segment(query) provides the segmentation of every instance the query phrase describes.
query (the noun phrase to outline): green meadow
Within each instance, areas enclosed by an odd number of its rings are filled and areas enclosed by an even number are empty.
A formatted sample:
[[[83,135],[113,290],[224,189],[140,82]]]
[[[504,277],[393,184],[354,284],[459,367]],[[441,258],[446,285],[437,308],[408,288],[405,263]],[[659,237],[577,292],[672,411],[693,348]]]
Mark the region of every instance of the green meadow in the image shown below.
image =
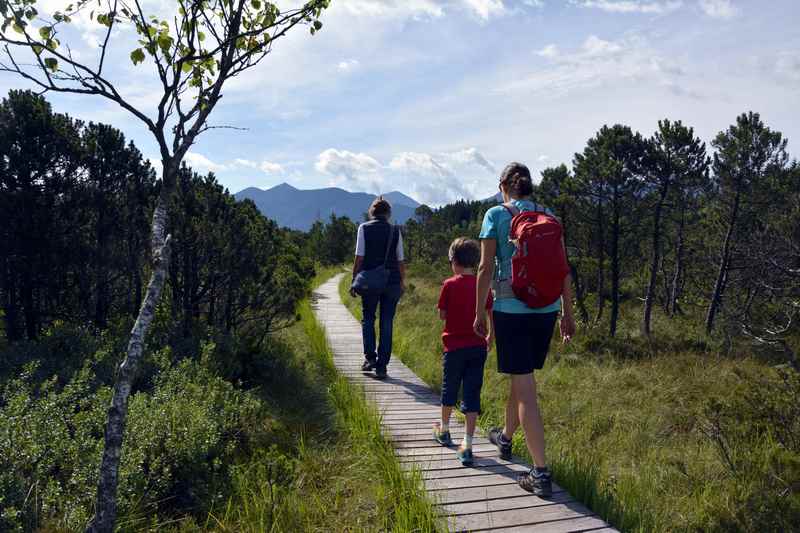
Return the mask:
[[[563,345],[555,337],[546,366],[537,375],[549,457],[556,481],[622,531],[796,531],[800,525],[800,498],[790,482],[800,476],[800,378],[787,368],[771,366],[744,350],[722,357],[720,347],[708,343],[685,321],[654,317],[655,336],[649,341],[638,336],[638,323],[623,322],[616,339],[607,339],[604,328],[581,325],[573,344]],[[441,328],[435,310],[440,283],[446,276],[446,270],[411,268],[408,280],[408,290],[401,301],[395,322],[394,353],[437,391],[441,385]],[[502,424],[508,382],[497,371],[493,350],[486,365],[480,425],[483,429]],[[349,276],[343,277],[340,287],[342,297],[356,317],[360,317],[360,301],[347,295]],[[514,453],[527,458],[523,435],[518,431],[514,439]]]

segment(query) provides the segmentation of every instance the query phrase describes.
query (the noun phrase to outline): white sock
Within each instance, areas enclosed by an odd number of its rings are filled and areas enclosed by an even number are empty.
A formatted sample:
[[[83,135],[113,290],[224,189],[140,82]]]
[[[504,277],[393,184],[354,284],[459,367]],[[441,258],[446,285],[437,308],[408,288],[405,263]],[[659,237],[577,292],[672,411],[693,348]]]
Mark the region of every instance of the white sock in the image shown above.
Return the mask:
[[[463,439],[462,446],[463,448],[467,449],[471,449],[472,445],[473,437],[472,435],[465,434]]]
[[[449,431],[449,422],[440,422],[440,431],[443,432]]]

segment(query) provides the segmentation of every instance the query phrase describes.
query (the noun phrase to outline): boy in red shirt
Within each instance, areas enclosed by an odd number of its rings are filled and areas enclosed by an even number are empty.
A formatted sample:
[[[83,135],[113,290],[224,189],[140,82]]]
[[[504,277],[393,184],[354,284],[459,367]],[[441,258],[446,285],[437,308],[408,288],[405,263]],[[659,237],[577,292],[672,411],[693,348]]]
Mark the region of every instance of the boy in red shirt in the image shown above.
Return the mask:
[[[488,338],[479,337],[474,331],[476,287],[475,270],[480,260],[480,247],[476,241],[465,238],[458,238],[451,244],[448,255],[454,276],[444,281],[438,302],[439,316],[445,323],[442,338],[444,346],[441,400],[441,421],[436,423],[433,430],[435,440],[446,447],[452,445],[449,427],[449,419],[457,398],[459,388],[463,384],[461,411],[466,415],[466,434],[456,454],[464,465],[472,464],[472,441],[478,415],[480,411],[480,396],[487,353],[487,346],[491,343],[492,327]],[[487,309],[491,309],[492,299],[490,294],[486,304]]]

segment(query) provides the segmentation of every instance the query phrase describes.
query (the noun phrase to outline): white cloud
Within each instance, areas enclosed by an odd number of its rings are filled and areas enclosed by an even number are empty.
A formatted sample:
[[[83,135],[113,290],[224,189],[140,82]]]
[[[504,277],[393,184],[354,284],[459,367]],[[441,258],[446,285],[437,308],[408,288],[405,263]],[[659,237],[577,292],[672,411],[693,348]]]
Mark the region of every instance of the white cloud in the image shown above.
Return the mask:
[[[615,41],[607,41],[595,35],[590,35],[584,41],[579,49],[573,52],[562,52],[544,55],[538,52],[550,62],[548,66],[538,68],[527,76],[523,76],[499,88],[499,92],[533,92],[555,97],[561,96],[572,91],[589,89],[607,83],[632,80],[636,82],[650,81],[662,86],[675,83],[675,78],[683,74],[682,68],[671,59],[662,56],[655,51],[644,38],[636,35],[630,35]]]
[[[398,183],[402,182],[411,195],[421,202],[431,205],[440,205],[460,199],[475,199],[489,196],[496,173],[494,165],[474,147],[456,151],[433,154],[414,152],[403,152],[395,155],[389,164],[394,180]]]
[[[351,59],[339,62],[336,68],[342,72],[348,72],[353,70],[357,68],[360,64],[358,60],[354,59]]]
[[[228,166],[216,163],[203,155],[195,152],[187,152],[184,158],[186,162],[193,170],[201,172],[219,172],[227,170]]]
[[[480,151],[473,147],[433,154],[407,151],[395,154],[386,166],[370,155],[331,148],[319,154],[315,167],[317,171],[328,176],[331,184],[351,190],[377,193],[389,189],[398,189],[424,203],[435,206],[461,199],[475,199],[489,196],[496,177],[495,167]]]
[[[345,150],[330,148],[319,154],[315,167],[318,172],[331,176],[331,183],[340,186],[357,190],[365,190],[375,193],[380,193],[384,179],[380,173],[381,167],[380,163],[372,157],[364,153],[355,153]]]
[[[353,15],[364,17],[391,19],[406,19],[410,18],[416,20],[437,18],[445,16],[449,8],[464,9],[476,15],[479,19],[486,21],[495,16],[504,14],[507,10],[503,0],[453,0],[445,1],[423,0],[339,0],[338,5]],[[543,0],[522,0],[527,5],[533,7],[543,7]]]
[[[502,0],[464,0],[465,4],[469,8],[482,19],[485,21],[494,15],[500,15],[506,10]]]
[[[540,56],[550,58],[556,57],[560,53],[556,44],[551,43],[536,52]]]
[[[614,42],[604,40],[594,35],[590,35],[583,43],[582,48],[587,55],[592,56],[606,56],[615,54],[621,51],[623,47],[619,44]]]
[[[713,18],[728,19],[735,17],[739,13],[739,9],[735,6],[733,4],[731,0],[699,0],[699,5],[702,11],[707,15]]]
[[[259,166],[260,170],[267,174],[284,174],[284,169],[282,165],[264,160]]]
[[[473,165],[477,167],[482,168],[491,174],[496,174],[496,168],[483,154],[473,147],[471,148],[467,148],[459,151],[442,154],[442,157],[446,160],[455,165]]]
[[[441,17],[444,13],[443,9],[437,2],[429,0],[340,0],[340,5],[349,12],[354,15],[370,17],[401,18]]]
[[[539,8],[543,8],[545,4],[544,5],[544,0],[523,0],[523,4],[524,4],[530,7]]]
[[[234,159],[234,164],[239,166],[251,168],[258,168],[258,164],[256,162],[244,159],[236,158],[238,159]]]
[[[579,5],[588,8],[596,8],[604,11],[618,13],[635,13],[656,14],[658,15],[668,13],[679,9],[683,4],[681,0],[652,1],[632,0],[582,0]]]

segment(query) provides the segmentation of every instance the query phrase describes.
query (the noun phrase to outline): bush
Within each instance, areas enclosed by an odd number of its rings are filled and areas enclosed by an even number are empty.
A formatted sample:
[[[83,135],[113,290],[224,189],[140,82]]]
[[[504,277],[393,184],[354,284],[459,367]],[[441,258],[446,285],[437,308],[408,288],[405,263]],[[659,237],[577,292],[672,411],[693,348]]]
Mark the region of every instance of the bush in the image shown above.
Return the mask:
[[[800,522],[800,373],[790,369],[778,369],[776,376],[757,376],[741,375],[743,383],[738,393],[724,398],[712,398],[707,403],[702,431],[713,443],[726,470],[725,484],[731,488],[732,501],[710,513],[709,529],[724,531],[796,531]]]
[[[138,392],[131,399],[120,473],[119,500],[121,524],[147,513],[168,508],[170,513],[185,513],[203,506],[214,497],[216,487],[222,489],[229,483],[229,466],[256,436],[261,403],[252,393],[239,390],[201,366],[200,362],[184,360],[156,376],[153,392]],[[9,382],[3,389],[0,399],[0,530],[31,530],[46,526],[70,529],[82,529],[90,517],[97,480],[97,469],[102,451],[106,409],[110,401],[111,389],[97,382],[91,363],[87,364],[61,389],[56,377],[37,385],[38,363],[29,363],[20,377]]]

